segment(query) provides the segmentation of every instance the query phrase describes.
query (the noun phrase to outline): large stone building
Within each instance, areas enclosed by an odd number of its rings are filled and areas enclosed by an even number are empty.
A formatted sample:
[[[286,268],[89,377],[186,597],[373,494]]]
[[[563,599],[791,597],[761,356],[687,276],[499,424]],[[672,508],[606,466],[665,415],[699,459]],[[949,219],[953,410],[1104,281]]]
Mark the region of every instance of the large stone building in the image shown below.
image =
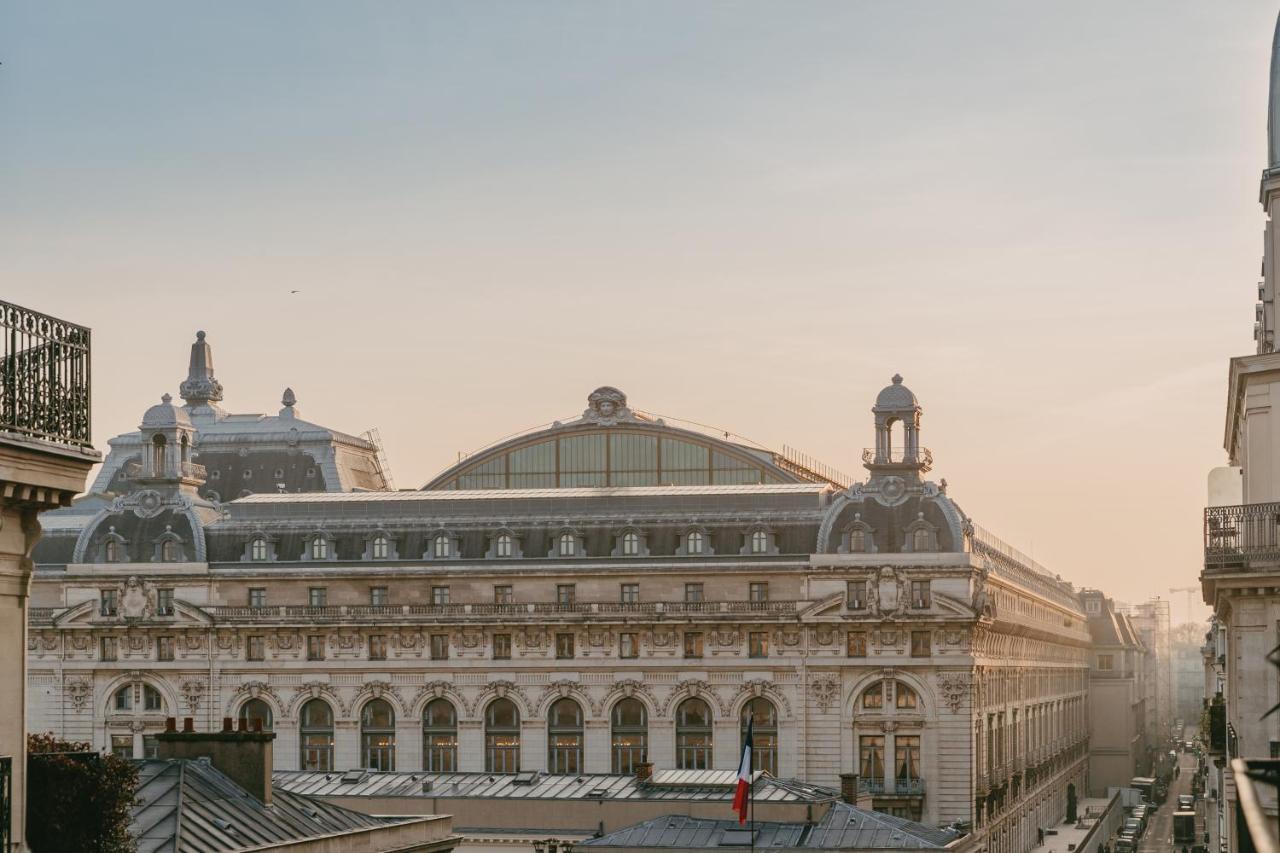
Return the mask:
[[[1098,590],[1087,589],[1080,592],[1093,644],[1089,681],[1089,719],[1103,724],[1092,726],[1090,741],[1089,794],[1095,797],[1105,796],[1109,788],[1127,786],[1135,776],[1147,774],[1151,766],[1147,708],[1148,688],[1154,657],[1142,643],[1128,615]]]
[[[166,400],[145,413],[138,432],[115,440],[94,494],[56,520],[39,552],[29,642],[32,724],[140,757],[150,752],[166,715],[193,716],[209,729],[224,715],[259,717],[275,730],[277,768],[632,774],[647,762],[662,768],[734,768],[745,719],[753,713],[758,764],[775,775],[835,786],[854,775],[877,809],[933,824],[970,823],[996,853],[1027,850],[1086,788],[1090,633],[1072,587],[972,523],[940,483],[925,479],[933,458],[920,442],[921,405],[897,376],[875,399],[866,481],[850,484],[829,470],[642,414],[615,388],[594,391],[582,416],[519,435],[463,460],[416,491],[351,491],[382,477],[374,444],[310,425],[292,432],[296,414],[237,416],[214,407],[208,345],[199,340],[181,408]]]

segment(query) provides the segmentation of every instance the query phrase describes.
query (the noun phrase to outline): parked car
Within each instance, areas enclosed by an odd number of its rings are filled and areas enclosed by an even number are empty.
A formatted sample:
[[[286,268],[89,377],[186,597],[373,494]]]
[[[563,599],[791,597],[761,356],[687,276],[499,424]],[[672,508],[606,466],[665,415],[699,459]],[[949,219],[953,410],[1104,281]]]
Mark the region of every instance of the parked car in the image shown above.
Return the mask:
[[[1130,817],[1125,820],[1122,826],[1122,833],[1127,833],[1132,834],[1135,839],[1142,836],[1144,828],[1142,820],[1134,817]]]
[[[1180,794],[1178,797],[1178,810],[1194,810],[1195,798],[1192,794]]]
[[[1121,831],[1112,847],[1113,853],[1135,853],[1138,848],[1138,842],[1137,837],[1132,834]]]

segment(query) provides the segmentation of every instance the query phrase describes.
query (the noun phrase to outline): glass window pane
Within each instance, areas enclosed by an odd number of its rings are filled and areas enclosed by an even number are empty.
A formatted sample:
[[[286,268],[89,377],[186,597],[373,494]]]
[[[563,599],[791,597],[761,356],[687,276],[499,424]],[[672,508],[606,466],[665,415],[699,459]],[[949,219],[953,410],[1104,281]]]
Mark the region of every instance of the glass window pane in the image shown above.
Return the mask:
[[[610,442],[610,466],[613,471],[638,471],[657,472],[657,440],[655,436],[630,433],[614,433],[609,436]]]
[[[663,438],[661,443],[662,457],[662,468],[664,472],[664,481],[666,473],[677,471],[700,470],[704,471],[709,468],[709,452],[707,447],[676,439],[668,438]]]
[[[554,441],[545,441],[512,451],[509,455],[509,470],[512,475],[543,474],[553,474],[555,470],[556,449]]]
[[[560,439],[560,464],[562,472],[604,472],[606,468],[606,447],[604,434],[579,435]]]

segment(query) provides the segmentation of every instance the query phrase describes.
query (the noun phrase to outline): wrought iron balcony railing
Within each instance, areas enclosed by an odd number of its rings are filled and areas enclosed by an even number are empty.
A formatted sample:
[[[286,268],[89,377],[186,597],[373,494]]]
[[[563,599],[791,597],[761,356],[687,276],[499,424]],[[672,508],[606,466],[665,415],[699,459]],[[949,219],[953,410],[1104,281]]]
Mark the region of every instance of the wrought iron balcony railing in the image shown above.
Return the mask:
[[[1248,568],[1251,561],[1280,560],[1280,503],[1257,503],[1241,505],[1208,507],[1204,512],[1204,557],[1206,569]]]
[[[892,448],[886,452],[880,451],[876,448],[863,448],[862,461],[866,464],[921,464],[923,472],[931,470],[933,459],[930,448],[921,447],[910,453],[905,447]]]
[[[0,362],[0,433],[6,432],[79,447],[88,447],[90,442],[90,329],[5,302],[0,301],[0,331],[4,338]]]

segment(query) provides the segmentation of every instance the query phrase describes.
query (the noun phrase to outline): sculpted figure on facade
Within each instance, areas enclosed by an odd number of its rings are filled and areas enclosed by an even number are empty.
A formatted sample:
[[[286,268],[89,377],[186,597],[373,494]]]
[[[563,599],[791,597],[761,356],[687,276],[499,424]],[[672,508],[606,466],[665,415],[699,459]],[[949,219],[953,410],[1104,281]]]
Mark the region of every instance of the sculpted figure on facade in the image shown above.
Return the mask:
[[[151,618],[155,615],[157,607],[157,592],[154,585],[149,582],[144,583],[134,574],[123,582],[117,585],[117,596],[119,603],[119,613],[122,619],[131,620]]]
[[[588,398],[588,408],[584,411],[583,420],[605,426],[611,426],[621,422],[636,420],[634,414],[628,407],[626,395],[618,389],[610,386],[602,386],[591,393]]]

